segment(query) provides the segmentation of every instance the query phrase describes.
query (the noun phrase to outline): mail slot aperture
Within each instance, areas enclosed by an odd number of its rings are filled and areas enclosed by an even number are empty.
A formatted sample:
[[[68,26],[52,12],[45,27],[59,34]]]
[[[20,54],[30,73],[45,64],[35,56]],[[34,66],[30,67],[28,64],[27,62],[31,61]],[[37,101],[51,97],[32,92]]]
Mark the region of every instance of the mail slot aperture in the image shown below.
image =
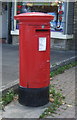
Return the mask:
[[[49,32],[51,30],[49,29],[36,29],[36,32]]]

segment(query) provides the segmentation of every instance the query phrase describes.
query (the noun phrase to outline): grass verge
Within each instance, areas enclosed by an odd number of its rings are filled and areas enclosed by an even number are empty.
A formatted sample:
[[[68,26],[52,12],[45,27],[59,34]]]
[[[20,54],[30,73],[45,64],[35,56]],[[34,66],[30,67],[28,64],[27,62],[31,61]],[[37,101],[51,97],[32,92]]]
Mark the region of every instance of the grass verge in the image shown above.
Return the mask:
[[[60,107],[59,106],[63,104],[64,102],[65,97],[59,92],[57,92],[57,91],[54,87],[53,85],[50,85],[49,93],[50,97],[49,99],[51,103],[51,105],[47,108],[45,110],[40,116],[39,119],[46,118],[46,116],[53,116],[53,113],[56,114],[56,110]]]
[[[50,77],[54,77],[54,76],[62,73],[66,70],[71,68],[77,66],[77,61],[73,62],[70,63],[70,64],[62,66],[55,70],[50,73]]]
[[[4,107],[8,104],[13,100],[15,96],[16,96],[18,95],[14,92],[15,91],[11,89],[9,90],[8,90],[6,94],[3,96],[2,97],[1,99],[0,97],[0,109],[4,110]]]

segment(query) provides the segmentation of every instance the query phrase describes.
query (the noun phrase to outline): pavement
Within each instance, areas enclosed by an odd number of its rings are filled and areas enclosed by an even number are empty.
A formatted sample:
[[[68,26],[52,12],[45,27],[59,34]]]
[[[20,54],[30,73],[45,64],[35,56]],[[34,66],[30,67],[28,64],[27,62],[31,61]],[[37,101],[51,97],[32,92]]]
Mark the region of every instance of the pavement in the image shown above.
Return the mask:
[[[2,46],[2,74],[0,71],[0,75],[2,75],[2,85],[0,85],[0,91],[1,89],[4,90],[10,87],[11,86],[16,86],[14,85],[18,84],[19,72],[19,49],[18,45],[14,45],[4,44]],[[55,69],[59,66],[63,65],[75,60],[76,56],[74,55],[76,55],[76,51],[71,50],[67,51],[61,50],[55,50],[51,49],[50,56],[51,60],[50,58],[50,67],[51,71]],[[0,66],[1,68],[1,63]],[[1,49],[1,45],[0,47]]]
[[[77,74],[77,73],[74,72],[77,72],[75,69],[77,69],[77,67],[75,68],[76,67],[71,68],[68,70],[67,70],[63,73],[56,76],[51,80],[51,84],[55,85],[55,87],[57,90],[58,91],[62,92],[63,96],[65,96],[65,99],[63,105],[59,107],[57,111],[56,110],[56,114],[52,114],[54,115],[52,117],[51,115],[46,117],[47,118],[51,118],[49,119],[54,118],[52,119],[57,118],[59,118],[59,120],[62,120],[63,117],[64,119],[65,120],[65,118],[70,118],[66,120],[72,120],[76,118],[77,114],[76,109],[77,111],[76,107],[77,109],[77,104],[75,107],[75,84],[76,86],[75,82],[76,84],[75,78],[75,74]],[[47,105],[40,107],[27,107],[19,104],[17,100],[13,100],[10,104],[5,107],[5,111],[1,112],[0,114],[2,115],[3,119],[3,120],[7,120],[3,118],[9,118],[9,120],[18,120],[15,118],[21,118],[21,120],[23,120],[25,118],[31,118],[31,119],[32,120],[32,118],[37,118],[35,119],[37,120],[39,117],[48,106],[50,106],[51,103],[48,103]]]

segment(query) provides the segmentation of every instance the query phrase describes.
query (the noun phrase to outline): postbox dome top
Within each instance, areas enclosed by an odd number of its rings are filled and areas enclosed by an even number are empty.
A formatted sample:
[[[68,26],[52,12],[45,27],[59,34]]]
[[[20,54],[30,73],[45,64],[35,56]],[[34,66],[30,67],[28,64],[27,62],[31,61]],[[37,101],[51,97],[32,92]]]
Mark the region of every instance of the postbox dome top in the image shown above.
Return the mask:
[[[15,18],[15,19],[20,21],[25,20],[31,20],[29,21],[34,20],[41,20],[39,19],[44,20],[49,20],[49,21],[53,19],[55,17],[53,16],[45,13],[37,12],[27,12],[29,13],[25,13],[19,14],[13,17]]]

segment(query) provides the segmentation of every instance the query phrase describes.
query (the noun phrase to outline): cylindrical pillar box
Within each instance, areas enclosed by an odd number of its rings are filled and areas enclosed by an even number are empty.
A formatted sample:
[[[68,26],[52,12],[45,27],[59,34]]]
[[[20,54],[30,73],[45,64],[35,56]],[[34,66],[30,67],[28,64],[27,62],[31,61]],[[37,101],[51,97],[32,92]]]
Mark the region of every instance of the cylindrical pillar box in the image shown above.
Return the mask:
[[[29,106],[41,106],[47,104],[49,101],[49,93],[50,75],[50,23],[49,23],[53,18],[53,16],[43,13],[36,12],[32,12],[30,13],[26,13],[20,14],[14,17],[17,20],[19,20],[19,47],[20,53],[19,51],[20,59],[20,73],[19,90],[19,102],[24,105]]]

